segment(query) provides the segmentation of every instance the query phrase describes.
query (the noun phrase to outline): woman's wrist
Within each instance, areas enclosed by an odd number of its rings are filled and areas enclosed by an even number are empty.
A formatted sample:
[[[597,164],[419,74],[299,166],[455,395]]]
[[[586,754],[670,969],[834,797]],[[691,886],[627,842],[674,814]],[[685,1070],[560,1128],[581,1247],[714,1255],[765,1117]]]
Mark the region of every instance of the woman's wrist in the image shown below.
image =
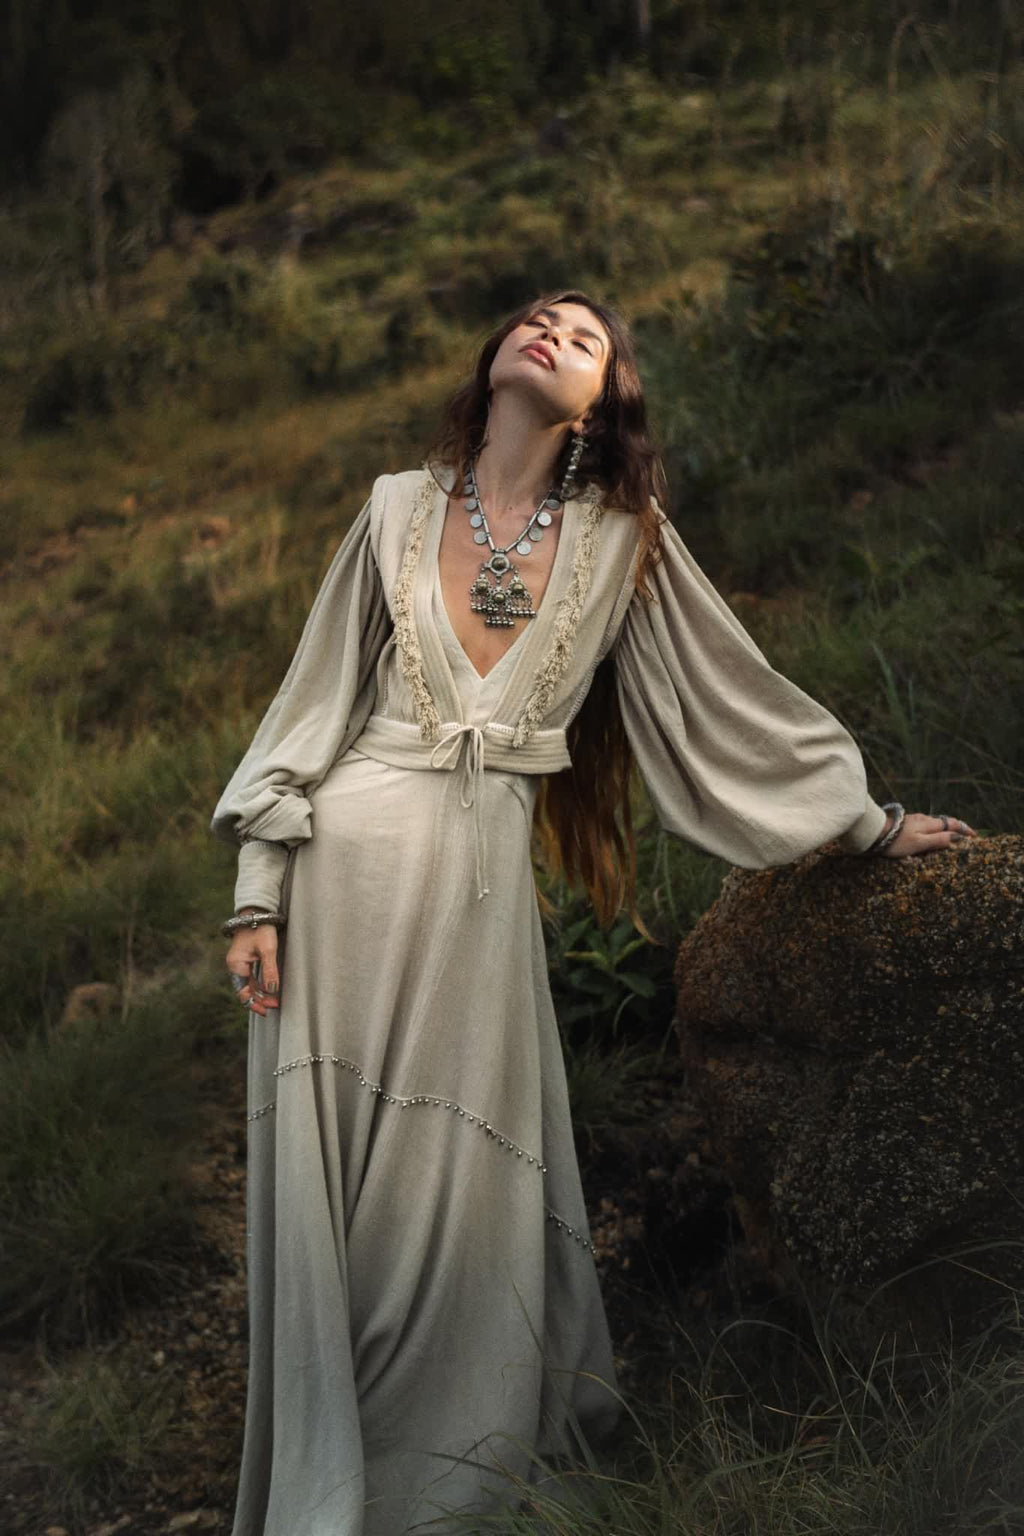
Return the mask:
[[[886,827],[877,839],[867,850],[867,854],[877,854],[882,852],[897,838],[905,820],[906,813],[904,807],[898,802],[890,802],[881,807],[886,813]]]
[[[869,797],[861,814],[838,838],[839,845],[844,852],[851,855],[862,855],[867,853],[875,842],[885,833],[888,827],[887,815],[881,806]]]

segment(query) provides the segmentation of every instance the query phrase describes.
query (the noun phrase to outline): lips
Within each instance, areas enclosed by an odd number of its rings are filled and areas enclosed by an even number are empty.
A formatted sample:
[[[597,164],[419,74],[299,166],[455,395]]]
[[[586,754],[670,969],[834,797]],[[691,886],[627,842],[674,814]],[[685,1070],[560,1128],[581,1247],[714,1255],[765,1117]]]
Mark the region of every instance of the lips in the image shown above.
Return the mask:
[[[545,364],[550,370],[554,371],[555,367],[554,359],[548,348],[542,344],[537,342],[527,344],[521,351],[529,354],[532,353],[542,358]]]

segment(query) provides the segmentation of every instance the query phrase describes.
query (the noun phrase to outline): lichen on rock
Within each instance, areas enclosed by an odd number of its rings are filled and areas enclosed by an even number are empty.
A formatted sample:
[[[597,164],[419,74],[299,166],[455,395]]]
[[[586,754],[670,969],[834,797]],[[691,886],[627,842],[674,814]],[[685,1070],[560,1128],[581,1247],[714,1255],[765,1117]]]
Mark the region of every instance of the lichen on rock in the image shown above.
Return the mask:
[[[678,1015],[689,1086],[701,1105],[748,1237],[775,1273],[793,1268],[834,1281],[872,1284],[962,1244],[1024,1236],[1024,838],[1005,835],[973,840],[935,854],[896,860],[846,858],[832,845],[782,869],[731,872],[718,900],[682,944],[677,964]],[[1002,1279],[1024,1284],[1024,1241],[999,1251]]]

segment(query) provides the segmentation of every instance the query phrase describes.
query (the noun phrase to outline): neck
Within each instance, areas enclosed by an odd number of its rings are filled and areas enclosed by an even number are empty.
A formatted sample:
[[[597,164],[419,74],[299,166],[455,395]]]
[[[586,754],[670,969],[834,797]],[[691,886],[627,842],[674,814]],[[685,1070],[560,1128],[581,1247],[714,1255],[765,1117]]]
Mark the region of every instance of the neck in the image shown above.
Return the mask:
[[[564,422],[548,423],[539,421],[523,409],[525,402],[495,393],[492,402],[487,437],[475,465],[477,484],[489,517],[521,512],[526,507],[532,512],[553,485],[556,463],[566,441],[567,427]]]

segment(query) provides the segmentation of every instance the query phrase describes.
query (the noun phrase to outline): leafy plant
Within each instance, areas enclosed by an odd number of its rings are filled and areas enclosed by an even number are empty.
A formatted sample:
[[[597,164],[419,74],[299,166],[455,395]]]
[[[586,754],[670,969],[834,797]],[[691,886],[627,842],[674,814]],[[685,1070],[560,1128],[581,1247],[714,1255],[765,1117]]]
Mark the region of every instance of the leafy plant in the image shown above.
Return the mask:
[[[43,1398],[30,1414],[25,1437],[25,1456],[41,1474],[51,1497],[63,1515],[79,1521],[86,1516],[89,1499],[112,1500],[136,1487],[140,1476],[168,1447],[168,1438],[182,1394],[182,1383],[166,1371],[155,1369],[151,1361],[125,1356],[113,1359],[84,1355],[51,1370]]]
[[[182,1263],[193,1237],[186,1166],[197,1123],[199,1097],[189,1070],[193,1049],[191,1032],[181,1022],[193,1018],[200,1029],[206,990],[178,982],[173,1006],[159,990],[119,1018],[117,1011],[81,1018],[18,1045],[0,1044],[0,1114],[5,1130],[0,1157],[0,1327],[47,1317],[53,1337],[75,1339],[114,1319],[133,1294],[158,1292]]]

